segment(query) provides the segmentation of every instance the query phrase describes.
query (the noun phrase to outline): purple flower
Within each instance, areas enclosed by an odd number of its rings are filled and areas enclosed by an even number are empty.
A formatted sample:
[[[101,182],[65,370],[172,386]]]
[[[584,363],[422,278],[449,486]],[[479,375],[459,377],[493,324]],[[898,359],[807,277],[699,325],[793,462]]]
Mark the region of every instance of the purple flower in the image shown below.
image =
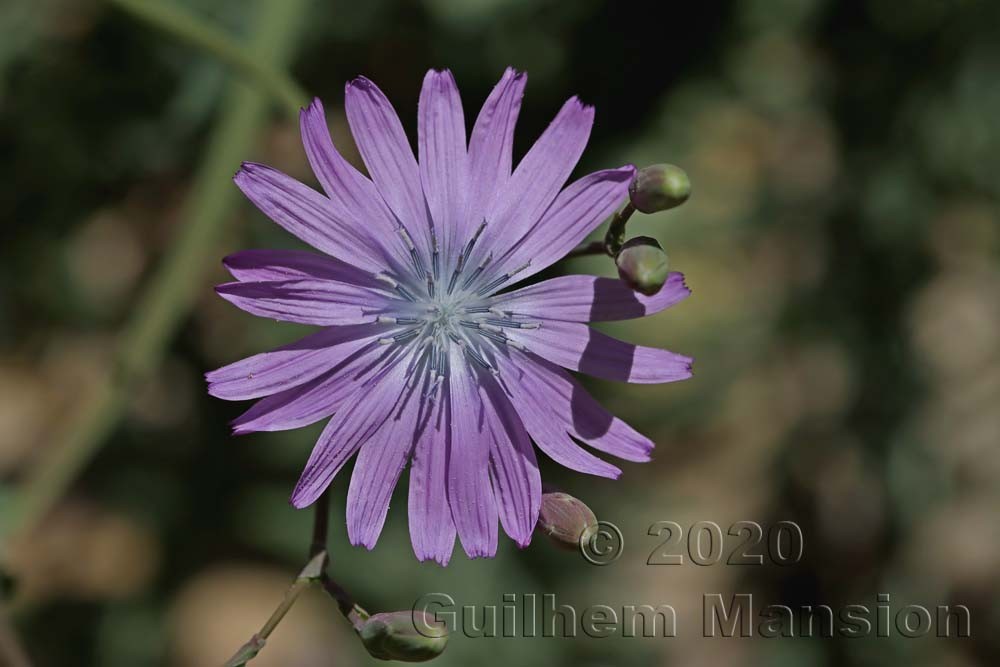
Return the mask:
[[[593,121],[594,110],[572,97],[513,171],[511,144],[527,76],[508,69],[485,102],[468,139],[458,89],[450,72],[427,72],[419,99],[417,161],[391,103],[371,81],[359,77],[346,86],[346,115],[371,179],[351,167],[333,146],[319,100],[300,113],[305,152],[326,196],[267,166],[245,163],[234,182],[257,207],[282,227],[325,254],[282,250],[245,250],[223,260],[236,281],[218,286],[220,296],[254,315],[324,327],[299,341],[207,373],[210,394],[226,400],[261,399],[234,421],[234,433],[286,430],[328,419],[290,499],[299,509],[313,503],[351,456],[358,453],[348,492],[347,519],[351,543],[374,547],[385,520],[391,493],[409,461],[409,532],[417,558],[447,564],[457,535],[470,558],[495,555],[499,523],[522,548],[529,543],[540,510],[541,482],[532,441],[555,462],[581,472],[617,479],[621,471],[579,444],[630,461],[647,461],[654,444],[600,406],[566,369],[607,379],[639,383],[671,382],[691,376],[691,359],[668,351],[627,344],[591,329],[586,323],[641,317],[669,307],[689,295],[681,274],[673,273],[656,296],[639,295],[617,279],[572,274],[511,291],[501,291],[557,262],[605,220],[625,198],[636,170],[631,165],[589,174],[562,188],[585,148]]]

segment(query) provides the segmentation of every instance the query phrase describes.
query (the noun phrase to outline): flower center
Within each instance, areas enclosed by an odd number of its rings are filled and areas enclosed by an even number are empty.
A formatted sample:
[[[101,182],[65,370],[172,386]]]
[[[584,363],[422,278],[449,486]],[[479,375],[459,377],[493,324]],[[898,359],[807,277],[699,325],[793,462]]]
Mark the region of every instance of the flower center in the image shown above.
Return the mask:
[[[488,269],[493,259],[492,253],[474,264],[469,260],[475,245],[486,225],[484,220],[454,261],[454,266],[443,267],[436,238],[432,235],[433,249],[429,268],[423,260],[409,234],[400,227],[399,234],[410,254],[412,267],[405,270],[399,280],[384,273],[376,275],[402,298],[398,312],[379,316],[378,322],[399,327],[391,335],[378,339],[382,345],[400,344],[413,347],[435,386],[448,376],[448,363],[455,345],[471,361],[496,374],[495,368],[487,359],[503,345],[524,351],[523,346],[507,334],[513,330],[539,328],[539,323],[526,320],[516,313],[502,310],[493,305],[492,294],[530,264],[496,275],[490,281]],[[441,273],[449,268],[453,269],[444,281]]]

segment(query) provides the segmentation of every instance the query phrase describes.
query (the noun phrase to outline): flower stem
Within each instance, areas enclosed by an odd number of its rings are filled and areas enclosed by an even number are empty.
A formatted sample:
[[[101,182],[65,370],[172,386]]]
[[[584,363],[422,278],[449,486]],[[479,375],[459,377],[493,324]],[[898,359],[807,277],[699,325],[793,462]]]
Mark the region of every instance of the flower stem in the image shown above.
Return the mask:
[[[327,547],[327,541],[329,517],[329,496],[327,491],[324,491],[316,501],[314,505],[314,517],[312,538],[309,551],[309,557],[312,558],[321,552],[325,552]]]
[[[10,544],[9,535],[31,529],[48,512],[107,439],[125,412],[130,391],[157,368],[169,343],[204,287],[204,281],[224,228],[238,198],[229,177],[250,149],[267,116],[267,96],[257,89],[234,82],[226,96],[220,118],[179,218],[186,221],[140,298],[120,338],[115,363],[96,384],[88,389],[79,408],[66,420],[65,428],[27,475],[12,503],[0,517],[0,545]],[[260,1],[247,48],[259,59],[280,68],[288,61],[308,5],[305,0]]]
[[[274,98],[293,119],[297,118],[299,109],[306,100],[306,94],[283,70],[260,58],[258,53],[235,40],[209,23],[169,1],[133,0],[108,0],[113,4],[140,20],[207,52],[249,79]],[[280,4],[280,0],[267,0],[271,5]]]
[[[352,596],[325,571],[320,576],[319,581],[323,588],[336,602],[340,611],[356,630],[360,627],[361,623],[369,617],[369,613],[355,602]]]
[[[300,594],[314,583],[318,578],[321,572],[327,556],[325,550],[320,550],[306,565],[286,592],[281,602],[258,632],[245,644],[225,663],[224,667],[240,667],[255,657],[265,645],[268,638],[297,600]]]
[[[294,603],[303,590],[311,585],[312,580],[300,576],[287,591],[282,601],[255,637],[263,641],[267,639]]]
[[[340,611],[356,629],[359,623],[368,617],[368,613],[356,603],[353,597],[337,582],[330,575],[327,570],[328,558],[326,557],[329,507],[329,494],[326,490],[317,500],[314,506],[315,510],[312,540],[310,550],[310,557],[322,552],[325,557],[317,580],[323,588],[336,602]]]
[[[636,210],[629,201],[612,219],[609,228],[603,240],[582,243],[566,255],[566,259],[585,256],[603,254],[614,258],[625,241],[626,225],[628,220]]]
[[[263,648],[269,636],[284,617],[302,592],[315,583],[319,583],[327,593],[335,599],[341,612],[357,631],[370,614],[356,603],[351,595],[327,573],[328,559],[327,544],[329,508],[329,496],[326,490],[314,503],[314,517],[312,537],[309,550],[310,559],[286,593],[281,602],[258,632],[233,655],[223,667],[240,667],[254,658]]]
[[[340,611],[355,628],[368,617],[368,613],[356,603],[353,597],[337,582],[327,573],[328,557],[324,561],[318,579],[323,588],[336,602]],[[329,493],[323,492],[314,505],[315,512],[314,517],[313,532],[309,555],[313,557],[320,553],[327,554],[327,542],[329,507]]]
[[[611,222],[607,233],[604,240],[605,251],[609,256],[614,257],[618,252],[625,241],[626,227],[627,222],[636,209],[629,201],[614,217]]]

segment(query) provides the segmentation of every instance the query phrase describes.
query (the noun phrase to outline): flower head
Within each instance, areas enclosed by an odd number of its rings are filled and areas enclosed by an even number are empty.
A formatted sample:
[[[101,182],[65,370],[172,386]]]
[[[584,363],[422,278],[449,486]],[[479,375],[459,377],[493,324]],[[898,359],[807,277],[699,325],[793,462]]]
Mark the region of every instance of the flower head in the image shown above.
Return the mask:
[[[348,490],[347,518],[350,541],[372,548],[381,532],[393,488],[409,462],[409,528],[416,557],[447,564],[457,535],[470,558],[495,555],[499,524],[522,547],[530,541],[541,503],[541,481],[532,442],[557,463],[581,472],[617,479],[621,471],[579,444],[630,461],[647,461],[654,444],[600,406],[566,369],[607,379],[638,383],[670,382],[690,377],[691,358],[617,340],[587,327],[588,322],[643,317],[675,304],[689,294],[680,274],[673,273],[654,296],[639,294],[617,279],[572,274],[513,290],[508,288],[559,261],[625,200],[636,170],[631,165],[592,173],[562,188],[587,145],[594,110],[572,97],[514,170],[512,166],[513,133],[527,79],[508,68],[486,101],[467,139],[459,92],[450,72],[428,71],[419,99],[417,160],[391,103],[371,81],[361,77],[346,84],[346,116],[371,179],[358,172],[334,149],[319,100],[301,112],[302,143],[324,195],[267,166],[246,163],[235,176],[236,184],[264,214],[321,253],[250,249],[223,261],[236,280],[216,288],[222,297],[254,315],[324,327],[296,343],[240,361],[207,374],[210,394],[228,400],[261,399],[233,422],[235,433],[285,430],[328,419],[291,497],[293,505],[304,508],[317,499],[349,458],[358,454]]]

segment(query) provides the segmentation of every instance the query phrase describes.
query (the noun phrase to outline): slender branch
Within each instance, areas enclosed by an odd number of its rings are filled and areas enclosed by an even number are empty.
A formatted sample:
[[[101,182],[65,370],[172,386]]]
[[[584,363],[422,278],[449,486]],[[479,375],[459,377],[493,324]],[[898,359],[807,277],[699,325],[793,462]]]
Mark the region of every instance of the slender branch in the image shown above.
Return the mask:
[[[325,572],[320,576],[319,581],[324,590],[335,600],[340,611],[357,631],[363,622],[368,619],[369,614],[366,610],[356,603],[353,597],[337,582]]]
[[[268,638],[297,600],[300,594],[312,585],[320,575],[327,557],[325,550],[315,554],[286,592],[281,602],[258,632],[245,644],[225,663],[224,667],[240,667],[255,657],[266,644]]]
[[[636,210],[632,203],[628,202],[614,217],[611,222],[607,233],[604,240],[605,250],[609,256],[614,257],[618,252],[625,241],[626,227],[627,222],[632,215]]]
[[[113,4],[140,20],[154,27],[207,52],[232,68],[273,97],[293,119],[297,119],[299,109],[307,98],[305,92],[279,68],[264,60],[251,48],[243,45],[209,23],[185,10],[174,2],[163,0],[108,0]],[[281,3],[270,0],[272,5]]]
[[[11,507],[5,509],[0,527],[0,545],[9,544],[9,535],[32,528],[61,496],[110,435],[124,413],[130,391],[157,368],[168,345],[201,292],[226,222],[237,200],[230,177],[242,158],[249,153],[259,129],[266,120],[266,97],[261,91],[234,83],[228,93],[216,128],[180,217],[187,221],[141,296],[121,336],[114,367],[95,386],[89,389],[80,410],[66,420],[65,429],[26,477]],[[262,61],[281,67],[287,62],[307,6],[306,0],[260,1],[248,48]]]
[[[312,558],[321,552],[325,551],[327,547],[327,541],[329,518],[329,495],[328,490],[323,492],[314,504],[314,517],[312,538],[309,551],[309,557]]]
[[[340,611],[356,629],[368,616],[367,612],[357,604],[352,596],[337,582],[327,572],[328,558],[324,561],[318,580],[324,589],[336,602]],[[325,491],[317,500],[314,506],[315,510],[312,540],[310,550],[310,558],[319,553],[326,553],[327,545],[329,505],[329,492]]]
[[[329,491],[324,491],[314,504],[314,516],[312,536],[309,551],[310,559],[286,593],[283,599],[260,630],[232,656],[223,667],[240,667],[254,658],[264,647],[269,636],[284,617],[303,591],[318,582],[336,601],[341,612],[357,631],[362,623],[368,618],[368,613],[355,602],[352,596],[327,573],[328,557],[327,544],[329,509]]]
[[[567,254],[565,259],[593,255],[606,255],[613,258],[621,248],[625,241],[626,225],[629,219],[636,210],[629,201],[621,210],[617,212],[610,222],[608,230],[603,240],[582,243]]]

